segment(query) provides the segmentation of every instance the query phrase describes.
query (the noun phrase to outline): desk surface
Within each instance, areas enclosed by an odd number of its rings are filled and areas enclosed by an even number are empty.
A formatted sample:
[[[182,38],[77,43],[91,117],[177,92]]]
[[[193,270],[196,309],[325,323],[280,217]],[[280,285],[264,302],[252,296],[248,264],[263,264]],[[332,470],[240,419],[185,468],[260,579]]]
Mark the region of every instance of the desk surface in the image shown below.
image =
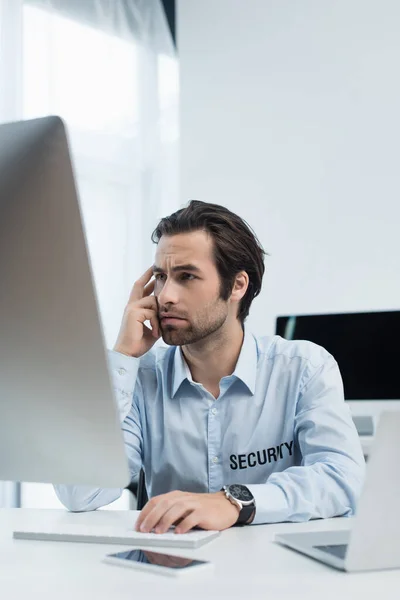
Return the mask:
[[[211,560],[215,566],[213,570],[178,578],[169,578],[106,564],[101,562],[106,553],[126,550],[127,546],[12,540],[13,528],[44,523],[69,523],[98,524],[127,527],[133,520],[134,511],[98,511],[90,513],[71,514],[61,510],[0,509],[0,598],[17,600],[42,599],[105,600],[196,599],[209,600],[213,598],[251,600],[268,600],[292,598],[312,600],[385,598],[398,600],[400,596],[400,570],[357,574],[342,573],[271,542],[275,533],[280,532],[348,528],[350,521],[346,519],[334,519],[307,523],[252,526],[227,530],[217,539],[197,550],[174,549],[171,553]]]

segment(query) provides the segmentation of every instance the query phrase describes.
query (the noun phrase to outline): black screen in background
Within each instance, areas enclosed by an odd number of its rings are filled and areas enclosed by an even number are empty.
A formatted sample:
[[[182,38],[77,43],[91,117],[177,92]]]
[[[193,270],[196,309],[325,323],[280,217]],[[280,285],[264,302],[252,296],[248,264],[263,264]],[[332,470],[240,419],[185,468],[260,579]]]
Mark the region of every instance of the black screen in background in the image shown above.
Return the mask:
[[[289,339],[302,339],[311,341],[324,347],[337,360],[343,380],[346,400],[400,400],[400,311],[384,311],[382,312],[289,316],[278,317],[276,323],[276,334]]]

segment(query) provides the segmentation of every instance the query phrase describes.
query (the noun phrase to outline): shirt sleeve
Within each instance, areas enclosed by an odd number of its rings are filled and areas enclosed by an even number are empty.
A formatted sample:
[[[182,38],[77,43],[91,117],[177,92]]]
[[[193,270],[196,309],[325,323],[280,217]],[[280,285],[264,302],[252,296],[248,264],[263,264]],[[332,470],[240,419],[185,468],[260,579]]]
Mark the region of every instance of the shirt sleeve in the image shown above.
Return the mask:
[[[294,437],[302,458],[300,466],[291,467],[284,471],[272,474],[264,484],[248,485],[256,501],[256,514],[253,524],[290,521],[295,522],[306,521],[311,519],[353,515],[365,473],[365,463],[358,434],[354,425],[349,408],[344,401],[343,384],[337,363],[329,354],[324,363],[310,374],[310,366],[306,371],[297,402]]]
[[[108,356],[110,372],[122,430],[132,479],[139,473],[142,462],[142,436],[140,416],[138,406],[138,397],[141,393],[141,387],[138,375],[140,359],[132,358],[110,350]],[[57,496],[67,509],[74,512],[87,511],[93,510],[111,503],[120,497],[124,488],[108,488],[104,489],[87,486],[55,485],[54,488]]]

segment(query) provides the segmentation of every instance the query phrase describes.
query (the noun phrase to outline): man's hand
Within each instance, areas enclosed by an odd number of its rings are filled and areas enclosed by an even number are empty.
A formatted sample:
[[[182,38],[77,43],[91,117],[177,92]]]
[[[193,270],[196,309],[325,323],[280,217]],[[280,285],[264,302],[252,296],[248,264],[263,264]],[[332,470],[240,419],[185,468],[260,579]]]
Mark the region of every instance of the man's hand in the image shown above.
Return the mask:
[[[224,492],[210,493],[191,493],[176,491],[154,497],[147,503],[141,512],[136,524],[136,531],[165,533],[172,525],[176,524],[175,533],[185,533],[195,527],[199,527],[206,530],[225,530],[236,523],[239,515],[239,508],[232,504],[225,496]]]
[[[151,267],[134,284],[129,300],[124,313],[117,341],[114,347],[115,351],[134,357],[140,357],[149,351],[156,341],[161,337],[159,323],[157,314],[158,310],[156,298],[152,294],[154,290],[155,280],[150,282],[153,272]],[[145,321],[150,321],[151,329],[144,325]]]

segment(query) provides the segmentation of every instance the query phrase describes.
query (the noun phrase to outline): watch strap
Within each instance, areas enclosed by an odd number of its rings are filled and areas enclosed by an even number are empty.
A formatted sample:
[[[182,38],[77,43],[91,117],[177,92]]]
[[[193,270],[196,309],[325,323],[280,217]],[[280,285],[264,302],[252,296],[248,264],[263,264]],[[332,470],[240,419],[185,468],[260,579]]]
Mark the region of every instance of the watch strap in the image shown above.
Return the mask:
[[[236,523],[236,525],[243,525],[248,523],[248,522],[255,510],[255,505],[253,502],[251,505],[243,506],[239,514],[238,519]]]

